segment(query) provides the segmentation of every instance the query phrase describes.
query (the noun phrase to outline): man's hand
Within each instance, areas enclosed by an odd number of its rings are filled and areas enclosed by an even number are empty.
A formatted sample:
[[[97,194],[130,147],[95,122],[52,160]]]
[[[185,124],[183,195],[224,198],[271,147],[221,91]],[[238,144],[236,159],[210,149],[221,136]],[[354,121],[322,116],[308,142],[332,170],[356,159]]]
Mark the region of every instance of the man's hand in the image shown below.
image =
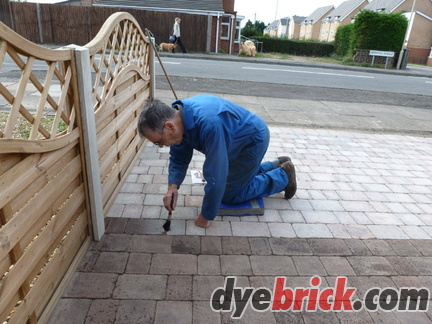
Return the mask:
[[[210,222],[210,221],[204,218],[201,213],[200,213],[198,217],[194,220],[196,226],[204,228],[207,228],[209,226]]]
[[[169,186],[167,191],[163,199],[164,205],[165,208],[169,211],[173,211],[175,208],[177,203],[178,195],[178,189],[177,185],[174,184]]]

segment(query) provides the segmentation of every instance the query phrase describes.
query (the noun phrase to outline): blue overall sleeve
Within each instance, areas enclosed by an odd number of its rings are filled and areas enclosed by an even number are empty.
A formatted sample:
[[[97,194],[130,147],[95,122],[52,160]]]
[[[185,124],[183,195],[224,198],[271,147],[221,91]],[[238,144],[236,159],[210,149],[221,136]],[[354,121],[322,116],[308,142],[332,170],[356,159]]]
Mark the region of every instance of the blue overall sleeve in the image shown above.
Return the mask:
[[[206,157],[203,168],[204,178],[206,179],[207,183],[205,187],[205,193],[202,206],[202,213],[203,217],[209,220],[214,220],[216,216],[222,200],[226,186],[229,164],[227,150],[228,145],[227,141],[229,137],[221,119],[216,117],[214,118],[201,129],[201,137],[205,145],[204,144]]]
[[[193,154],[193,147],[184,141],[178,145],[174,145],[170,147],[170,161],[169,166],[168,185],[175,184],[180,188],[180,186],[183,182],[187,172],[188,166],[192,158]]]

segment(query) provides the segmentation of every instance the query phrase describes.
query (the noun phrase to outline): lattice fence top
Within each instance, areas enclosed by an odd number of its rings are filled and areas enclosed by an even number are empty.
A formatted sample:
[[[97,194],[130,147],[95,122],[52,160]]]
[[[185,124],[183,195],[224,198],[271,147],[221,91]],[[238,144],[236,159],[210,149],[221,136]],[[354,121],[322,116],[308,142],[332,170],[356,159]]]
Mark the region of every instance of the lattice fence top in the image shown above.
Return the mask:
[[[92,95],[96,111],[105,100],[108,93],[112,86],[112,81],[125,66],[133,64],[139,67],[141,73],[145,76],[150,76],[150,67],[149,63],[150,47],[149,39],[144,35],[138,23],[133,16],[127,13],[116,13],[109,17],[102,27],[100,31],[92,41],[86,45],[90,52],[91,65],[93,70],[94,78],[93,90]]]
[[[52,139],[70,132],[75,128],[76,113],[73,95],[72,82],[73,73],[71,63],[72,52],[68,49],[60,50],[47,49],[36,45],[26,40],[1,23],[0,39],[0,139],[26,139],[30,140],[43,139]]]
[[[42,47],[28,41],[0,22],[0,139],[46,140],[58,138],[71,132],[77,127],[76,112],[77,101],[75,72],[72,63],[73,49],[50,49]],[[106,99],[116,76],[125,66],[134,65],[138,67],[143,76],[148,77],[150,73],[150,41],[143,33],[135,19],[130,14],[119,12],[111,16],[104,24],[95,38],[85,46],[89,49],[93,83],[92,96],[95,111],[99,108]]]

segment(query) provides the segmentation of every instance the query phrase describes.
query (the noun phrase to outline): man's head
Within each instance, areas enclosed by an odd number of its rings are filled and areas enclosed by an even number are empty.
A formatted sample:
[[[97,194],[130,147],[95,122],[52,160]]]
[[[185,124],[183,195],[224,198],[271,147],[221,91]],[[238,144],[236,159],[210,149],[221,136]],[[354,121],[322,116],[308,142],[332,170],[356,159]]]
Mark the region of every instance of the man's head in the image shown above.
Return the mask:
[[[175,18],[175,22],[180,23],[181,23],[181,18],[177,17]]]
[[[160,147],[180,144],[183,136],[183,124],[178,110],[172,108],[159,100],[153,100],[147,102],[144,107],[139,116],[138,123],[138,132],[140,136],[147,139],[156,145]]]

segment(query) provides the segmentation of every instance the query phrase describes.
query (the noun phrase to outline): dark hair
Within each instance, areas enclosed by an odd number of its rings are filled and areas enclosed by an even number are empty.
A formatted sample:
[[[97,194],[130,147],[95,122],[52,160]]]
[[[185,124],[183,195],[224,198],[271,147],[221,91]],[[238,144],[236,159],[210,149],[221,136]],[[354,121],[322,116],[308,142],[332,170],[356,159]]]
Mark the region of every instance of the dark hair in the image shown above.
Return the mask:
[[[162,130],[165,122],[175,117],[175,110],[166,104],[159,100],[155,99],[150,101],[147,101],[140,113],[137,126],[139,135],[144,139],[146,129],[155,132]]]

